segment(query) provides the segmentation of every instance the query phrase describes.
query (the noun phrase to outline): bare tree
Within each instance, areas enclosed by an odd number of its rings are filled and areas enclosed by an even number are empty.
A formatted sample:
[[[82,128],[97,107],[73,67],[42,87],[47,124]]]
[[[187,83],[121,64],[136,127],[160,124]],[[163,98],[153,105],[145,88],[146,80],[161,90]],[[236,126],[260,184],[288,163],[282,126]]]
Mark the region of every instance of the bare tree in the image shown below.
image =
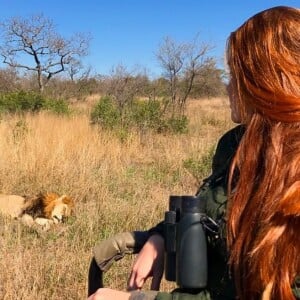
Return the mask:
[[[31,71],[36,73],[40,92],[43,92],[44,88],[53,76],[66,70],[70,67],[74,66],[74,62],[78,63],[83,56],[87,55],[90,39],[89,35],[80,33],[74,35],[70,38],[64,38],[57,32],[52,20],[49,19],[42,15],[35,15],[27,19],[19,17],[14,17],[0,24],[2,32],[2,42],[0,48],[0,54],[3,58],[3,63],[15,68]]]
[[[178,114],[182,115],[184,112],[187,99],[192,89],[195,78],[202,66],[209,62],[210,58],[207,56],[212,47],[212,46],[202,43],[198,45],[198,36],[192,42],[184,43],[177,43],[169,37],[165,37],[157,52],[156,56],[160,65],[161,65],[163,72],[163,76],[168,82],[168,96],[165,103],[165,110],[167,110],[170,106],[172,115]]]
[[[149,80],[145,70],[141,70],[141,66],[137,66],[130,71],[126,66],[120,64],[113,67],[109,76],[104,79],[105,93],[113,100],[117,107],[119,111],[121,118],[122,125],[126,117],[126,112],[128,109],[130,110],[135,101],[138,97],[142,97],[149,94],[148,87],[149,89]]]
[[[139,91],[139,87],[135,78],[135,71],[129,71],[124,65],[120,64],[115,67],[113,67],[111,72],[108,89],[108,94],[113,97],[116,103],[121,113],[126,106],[130,104]]]
[[[220,69],[217,65],[216,61],[213,58],[209,61],[198,70],[197,71],[197,75],[194,81],[193,88],[190,95],[192,97],[211,97],[222,96],[226,95],[226,87],[225,83],[226,79],[226,74],[224,70]]]
[[[74,82],[76,77],[80,74],[83,69],[83,66],[81,61],[77,59],[73,58],[72,58],[67,69],[67,71],[72,82]],[[85,75],[86,71],[83,71],[82,76],[85,77]],[[88,73],[90,73],[90,71],[91,67],[88,68]]]
[[[15,91],[19,89],[21,85],[20,79],[15,69],[9,67],[5,69],[0,69],[0,92],[10,92]]]

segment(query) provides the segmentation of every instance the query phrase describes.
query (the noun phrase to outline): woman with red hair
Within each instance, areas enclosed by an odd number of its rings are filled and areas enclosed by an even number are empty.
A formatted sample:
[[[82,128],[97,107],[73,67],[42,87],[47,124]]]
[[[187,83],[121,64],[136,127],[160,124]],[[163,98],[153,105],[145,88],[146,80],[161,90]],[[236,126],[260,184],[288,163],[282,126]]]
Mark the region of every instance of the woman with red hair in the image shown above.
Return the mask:
[[[100,289],[88,299],[158,299],[193,299],[294,300],[300,298],[299,282],[300,268],[300,9],[288,7],[274,7],[256,14],[229,36],[227,47],[227,58],[230,72],[229,93],[233,121],[243,124],[243,130],[235,149],[228,171],[227,182],[226,222],[224,239],[227,243],[227,251],[224,255],[224,260],[228,262],[229,270],[211,269],[208,274],[224,271],[231,274],[223,280],[223,287],[230,287],[230,282],[234,282],[234,290],[223,294],[216,292],[209,277],[209,288],[196,294],[176,292],[170,294],[158,292],[151,298],[142,292],[133,294],[106,289]],[[163,239],[153,234],[144,246],[139,255],[129,281],[131,286],[141,288],[139,281],[144,282],[151,274],[155,276],[161,273],[156,271],[163,247]]]
[[[245,124],[246,130],[232,162],[229,184],[229,193],[227,231],[228,248],[230,256],[229,262],[232,267],[239,299],[260,299],[262,294],[267,299],[295,299],[292,293],[291,287],[300,271],[300,10],[287,7],[277,7],[260,13],[252,17],[228,38],[227,56],[231,77],[230,81],[231,101],[239,113],[241,122]]]

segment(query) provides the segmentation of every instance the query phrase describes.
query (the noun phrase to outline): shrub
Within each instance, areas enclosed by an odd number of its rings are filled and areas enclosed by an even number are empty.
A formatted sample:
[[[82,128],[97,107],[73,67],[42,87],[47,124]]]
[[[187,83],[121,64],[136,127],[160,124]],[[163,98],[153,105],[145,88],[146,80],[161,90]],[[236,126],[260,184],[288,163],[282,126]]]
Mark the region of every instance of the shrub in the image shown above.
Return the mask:
[[[158,102],[150,101],[133,101],[120,111],[118,106],[112,99],[111,97],[106,96],[102,97],[92,110],[91,115],[91,122],[94,124],[98,124],[105,128],[110,129],[118,127],[121,128],[137,127],[140,128],[150,128],[155,129],[159,126],[160,120],[160,105]]]
[[[20,92],[16,92],[4,94],[3,93],[0,97],[0,111],[14,113],[25,111],[37,112],[37,111],[41,110],[45,103],[45,100],[40,94],[32,92],[18,91]]]
[[[100,125],[105,128],[110,129],[111,129],[121,124],[121,117],[120,113],[110,97],[106,96],[100,99],[100,101],[96,104],[92,110],[91,115],[91,123]]]
[[[173,133],[178,133],[182,134],[183,133],[187,133],[188,129],[188,118],[185,116],[181,116],[177,117],[173,117],[167,120],[167,130]]]
[[[70,110],[68,105],[66,101],[59,99],[61,100],[52,100],[48,99],[45,101],[44,108],[45,109],[54,113],[59,114],[66,115],[70,113]]]
[[[192,157],[187,159],[183,161],[183,167],[200,183],[202,179],[203,178],[207,176],[208,176],[211,171],[211,164],[213,156],[215,151],[215,147],[213,145],[206,154],[199,159],[193,158]]]
[[[20,91],[16,92],[13,92],[0,95],[0,113],[6,112],[10,113],[33,112],[37,112],[43,110],[48,110],[57,113],[65,114],[69,113],[69,108],[67,103],[63,100],[59,100],[47,99],[39,93],[31,92]]]
[[[146,128],[157,129],[159,126],[161,122],[161,110],[160,103],[157,101],[135,101],[132,105],[130,115],[131,113],[131,118],[134,125],[134,126],[138,126],[140,128]]]
[[[123,107],[121,112],[115,101],[113,101],[111,97],[106,96],[101,98],[99,102],[93,107],[91,114],[91,120],[92,124],[97,124],[107,129],[127,129],[131,128],[146,129],[151,129],[161,133],[169,132],[170,133],[186,133],[188,126],[188,120],[186,116],[167,118],[162,113],[161,103],[157,101],[145,101],[135,100]]]

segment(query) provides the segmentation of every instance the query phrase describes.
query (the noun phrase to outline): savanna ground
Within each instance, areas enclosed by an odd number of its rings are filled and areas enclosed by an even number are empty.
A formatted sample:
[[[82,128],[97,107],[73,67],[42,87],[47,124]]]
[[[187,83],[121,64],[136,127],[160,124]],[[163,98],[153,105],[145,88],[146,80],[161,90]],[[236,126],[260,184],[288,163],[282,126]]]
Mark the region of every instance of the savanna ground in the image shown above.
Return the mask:
[[[24,195],[31,195],[43,191],[51,191],[72,196],[76,203],[75,215],[65,224],[56,226],[46,232],[33,228],[27,228],[15,220],[0,219],[0,299],[10,300],[23,299],[43,299],[47,300],[72,299],[86,299],[87,289],[87,274],[93,246],[100,240],[123,231],[149,228],[162,219],[168,204],[169,194],[193,194],[199,184],[198,180],[209,173],[209,160],[208,153],[212,153],[213,148],[221,134],[233,126],[226,98],[205,100],[189,101],[188,114],[190,120],[189,133],[181,135],[166,135],[143,132],[133,132],[122,138],[117,134],[103,131],[96,127],[90,125],[86,107],[75,108],[80,112],[69,117],[65,117],[42,113],[34,115],[4,117],[0,122],[0,185],[1,193]],[[134,257],[127,257],[115,264],[105,277],[106,286],[124,289]],[[161,290],[169,290],[173,286],[163,280]],[[198,171],[196,179],[193,171]]]

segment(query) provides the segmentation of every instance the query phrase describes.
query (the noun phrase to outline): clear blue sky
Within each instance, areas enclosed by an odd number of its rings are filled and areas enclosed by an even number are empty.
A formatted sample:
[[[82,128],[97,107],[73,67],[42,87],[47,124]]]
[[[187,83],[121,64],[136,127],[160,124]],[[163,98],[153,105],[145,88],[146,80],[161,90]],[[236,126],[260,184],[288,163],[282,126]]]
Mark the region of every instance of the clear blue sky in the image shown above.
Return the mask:
[[[249,17],[259,11],[273,6],[282,5],[300,7],[300,0],[164,0],[76,0],[0,0],[0,17],[1,21],[13,16],[20,16],[25,17],[33,14],[42,13],[53,20],[57,26],[57,30],[63,35],[68,36],[76,32],[89,32],[92,38],[89,56],[84,60],[85,64],[91,65],[94,71],[100,74],[108,74],[113,66],[123,64],[130,69],[137,65],[145,66],[152,75],[159,75],[160,71],[155,58],[155,53],[164,37],[169,36],[179,42],[190,41],[199,32],[200,39],[215,46],[211,54],[218,58],[220,65],[222,62],[225,44],[228,35],[240,25]]]

